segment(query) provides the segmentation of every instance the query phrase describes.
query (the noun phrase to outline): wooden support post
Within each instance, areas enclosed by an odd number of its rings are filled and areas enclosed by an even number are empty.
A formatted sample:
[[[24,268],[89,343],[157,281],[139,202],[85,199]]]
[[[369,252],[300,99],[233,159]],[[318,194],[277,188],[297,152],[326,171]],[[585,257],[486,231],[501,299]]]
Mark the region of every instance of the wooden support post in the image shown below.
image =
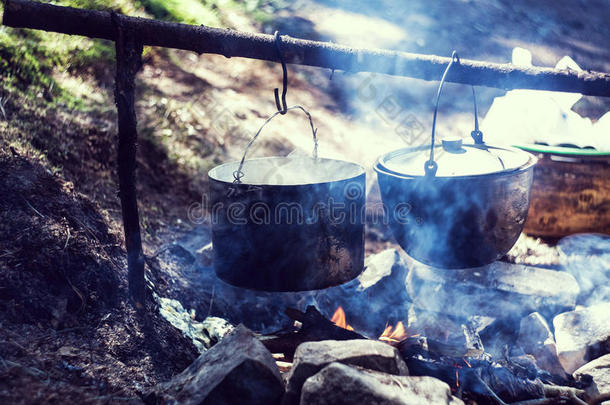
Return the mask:
[[[145,265],[142,247],[136,191],[136,163],[137,141],[137,124],[135,108],[135,78],[142,65],[142,54],[143,46],[123,21],[123,16],[113,13],[112,20],[116,30],[116,77],[115,98],[118,114],[118,171],[121,205],[127,254],[129,293],[133,303],[137,309],[143,309],[145,300]]]

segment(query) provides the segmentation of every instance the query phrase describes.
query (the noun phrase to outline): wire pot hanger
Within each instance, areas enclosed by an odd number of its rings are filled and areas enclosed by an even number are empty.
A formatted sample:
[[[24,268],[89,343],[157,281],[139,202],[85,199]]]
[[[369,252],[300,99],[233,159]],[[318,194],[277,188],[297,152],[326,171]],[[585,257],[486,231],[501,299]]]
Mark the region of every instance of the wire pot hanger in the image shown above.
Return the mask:
[[[437,91],[432,124],[432,128],[429,157],[429,160],[425,162],[424,169],[426,177],[435,177],[438,168],[438,164],[434,159],[435,138],[437,115],[441,93],[447,77],[448,73],[453,65],[460,65],[460,59],[456,51],[454,50],[451,55],[451,59],[447,65],[441,78]],[[474,130],[470,132],[475,144],[479,149],[489,151],[483,140],[483,134],[479,128],[476,95],[474,86],[471,86],[472,90],[474,113]],[[496,156],[503,168],[505,167],[504,163],[501,158]]]
[[[279,89],[275,87],[274,92],[275,100],[277,111],[267,118],[247,145],[237,170],[233,172],[234,182],[238,184],[241,183],[241,179],[244,175],[242,170],[243,168],[247,153],[254,142],[258,137],[266,125],[274,118],[279,115],[284,115],[290,110],[294,110],[298,109],[304,112],[308,119],[312,131],[314,146],[312,156],[316,160],[318,156],[318,148],[317,129],[314,124],[311,114],[306,109],[300,105],[287,106],[286,97],[288,82],[288,77],[286,64],[281,47],[281,39],[278,31],[275,31],[274,36],[275,44],[282,67],[283,74],[282,85],[281,104],[280,102]]]

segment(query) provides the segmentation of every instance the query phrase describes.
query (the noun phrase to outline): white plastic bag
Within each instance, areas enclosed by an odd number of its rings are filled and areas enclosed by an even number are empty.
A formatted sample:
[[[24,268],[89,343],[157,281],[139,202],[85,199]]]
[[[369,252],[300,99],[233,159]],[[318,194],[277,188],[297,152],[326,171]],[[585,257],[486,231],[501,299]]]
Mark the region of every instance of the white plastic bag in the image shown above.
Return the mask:
[[[486,142],[496,144],[513,145],[539,143],[546,143],[550,145],[571,144],[581,147],[593,147],[598,150],[610,152],[610,113],[606,113],[600,120],[594,124],[590,120],[571,110],[574,104],[581,99],[582,94],[533,90],[510,90],[503,96],[495,98],[481,126]],[[525,67],[532,67],[532,56],[528,50],[521,48],[514,48],[512,58],[513,64]],[[556,69],[564,69],[581,70],[579,66],[568,56],[564,56],[556,65]]]

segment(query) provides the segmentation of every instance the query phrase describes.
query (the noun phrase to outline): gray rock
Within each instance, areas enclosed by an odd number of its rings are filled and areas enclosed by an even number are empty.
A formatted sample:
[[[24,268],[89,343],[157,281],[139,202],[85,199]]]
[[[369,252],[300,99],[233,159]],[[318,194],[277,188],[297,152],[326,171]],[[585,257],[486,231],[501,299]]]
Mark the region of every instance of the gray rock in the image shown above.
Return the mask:
[[[196,257],[199,265],[205,267],[209,267],[213,265],[213,246],[211,242],[206,245],[196,250]]]
[[[297,404],[300,397],[301,388],[306,379],[315,374],[330,363],[337,362],[354,365],[395,375],[408,375],[408,369],[398,350],[390,345],[374,340],[359,339],[359,340],[338,341],[332,340],[304,343],[298,346],[294,356],[293,366],[287,377],[288,381],[284,404]]]
[[[160,314],[176,328],[182,331],[183,335],[191,339],[201,354],[218,342],[227,334],[233,330],[233,326],[227,321],[221,318],[215,317],[208,317],[201,322],[195,321],[194,311],[187,311],[179,301],[156,296]]]
[[[588,362],[602,355],[610,352],[610,302],[595,305],[584,309],[563,313],[555,317],[553,321],[559,359],[565,371],[570,374]]]
[[[575,277],[579,284],[581,291],[579,299],[579,303],[588,306],[592,305],[605,301],[610,301],[610,235],[594,234],[575,234],[561,239],[558,244],[558,249],[560,253],[559,260],[561,267]]]
[[[406,264],[400,254],[396,249],[388,249],[379,253],[368,256],[365,262],[366,269],[358,277],[359,284],[358,289],[362,291],[367,290],[373,291],[377,293],[382,293],[386,291],[391,292],[399,292],[398,289],[402,290],[402,285],[396,285],[396,282],[404,282],[408,272]],[[385,281],[392,281],[392,283],[388,283]]]
[[[588,363],[574,372],[574,377],[580,379],[587,375],[592,378],[592,384],[586,388],[586,392],[589,397],[595,397],[601,394],[610,393],[610,354],[607,354]],[[610,405],[610,401],[606,401],[601,404]]]
[[[580,289],[574,278],[567,273],[502,262],[496,262],[486,266],[469,269],[447,270],[434,268],[411,260],[411,267],[407,280],[407,289],[415,305],[424,310],[465,318],[476,315],[488,316],[496,318],[518,318],[532,312],[536,312],[554,314],[573,309]]]
[[[409,309],[407,328],[407,335],[412,336],[418,335],[427,337],[429,350],[439,354],[456,357],[478,357],[484,353],[484,348],[480,337],[477,333],[475,323],[466,321],[460,322],[454,318],[450,318],[442,314],[420,310],[413,306]]]
[[[235,328],[229,322],[222,318],[214,317],[206,317],[201,324],[202,333],[205,333],[209,340],[211,345],[214,345],[220,341]]]
[[[458,405],[464,402],[452,396],[449,386],[445,383],[433,377],[419,377],[397,376],[368,370],[364,370],[338,363],[332,363],[308,379],[303,386],[300,405],[335,405],[374,404],[393,405],[434,404],[438,405],[445,404]]]
[[[194,405],[223,405],[244,404],[271,405],[280,403],[284,390],[284,385],[278,369],[272,356],[258,339],[244,325],[239,325],[234,331],[193,362],[189,367],[166,383],[158,384],[146,398],[147,403],[156,403]]]
[[[518,343],[523,347],[526,353],[529,353],[528,350],[533,350],[537,346],[548,340],[554,340],[553,335],[545,319],[539,313],[534,312],[523,318],[520,323],[520,327]]]
[[[520,325],[519,336],[517,342],[526,353],[535,357],[537,366],[553,374],[560,375],[564,375],[564,371],[559,361],[557,353],[557,349],[554,337],[545,319],[539,313],[534,312],[521,320]]]

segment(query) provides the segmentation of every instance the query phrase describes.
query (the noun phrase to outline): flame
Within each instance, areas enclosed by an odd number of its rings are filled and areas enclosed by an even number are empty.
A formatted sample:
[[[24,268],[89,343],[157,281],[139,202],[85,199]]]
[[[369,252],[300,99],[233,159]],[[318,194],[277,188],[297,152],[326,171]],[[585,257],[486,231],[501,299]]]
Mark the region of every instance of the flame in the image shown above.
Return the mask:
[[[380,335],[378,339],[390,343],[398,343],[406,339],[408,335],[405,329],[403,322],[399,321],[393,328],[391,325],[386,325],[384,332]],[[344,310],[342,306],[338,306],[331,318],[331,322],[333,322],[336,326],[352,331],[354,330],[352,326],[347,323],[346,315]]]
[[[354,329],[347,323],[346,319],[346,315],[342,307],[340,306],[339,306],[334,313],[331,319],[331,322],[340,327],[348,330],[353,331]]]
[[[407,338],[408,336],[404,327],[403,322],[399,321],[394,328],[390,325],[387,325],[384,331],[379,338],[379,340],[390,342],[394,342],[397,343]]]

